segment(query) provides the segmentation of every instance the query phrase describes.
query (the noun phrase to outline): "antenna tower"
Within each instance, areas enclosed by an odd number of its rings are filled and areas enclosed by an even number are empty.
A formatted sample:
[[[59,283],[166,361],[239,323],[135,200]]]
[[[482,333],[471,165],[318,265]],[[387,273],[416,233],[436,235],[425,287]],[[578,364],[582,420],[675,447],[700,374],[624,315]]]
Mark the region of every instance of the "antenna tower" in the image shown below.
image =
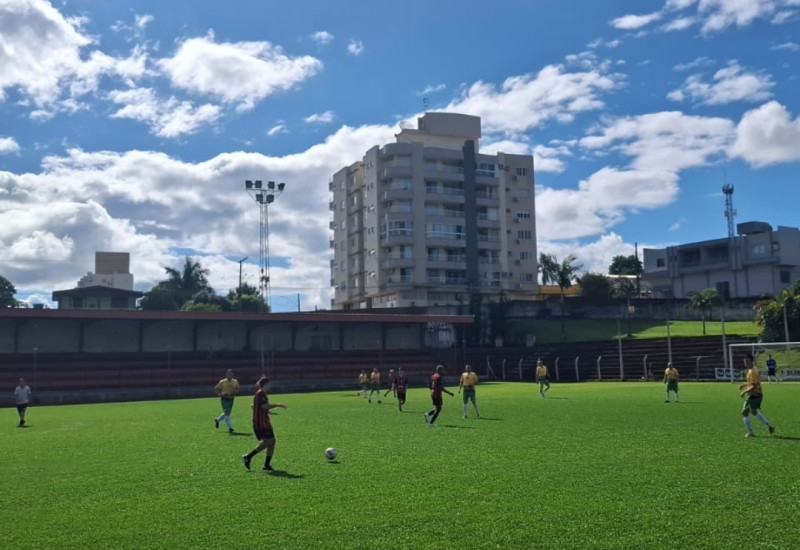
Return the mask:
[[[727,220],[728,238],[731,239],[734,237],[734,220],[737,213],[733,206],[733,201],[732,199],[734,191],[734,185],[726,184],[722,187],[722,191],[725,196],[725,202],[726,208],[724,213]]]
[[[422,102],[423,100],[423,111],[426,112],[428,111],[429,107],[429,102],[427,97],[423,97]]]

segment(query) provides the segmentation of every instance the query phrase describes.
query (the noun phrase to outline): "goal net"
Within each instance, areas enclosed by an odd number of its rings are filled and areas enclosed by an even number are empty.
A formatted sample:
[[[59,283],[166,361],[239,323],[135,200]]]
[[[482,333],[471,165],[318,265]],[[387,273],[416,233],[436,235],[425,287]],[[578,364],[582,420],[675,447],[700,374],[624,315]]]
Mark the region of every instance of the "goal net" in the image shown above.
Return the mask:
[[[763,380],[768,381],[768,366],[771,359],[775,367],[775,374],[772,378],[779,380],[800,380],[800,342],[784,342],[780,343],[766,343],[728,344],[727,368],[715,368],[715,380],[740,380],[744,378],[747,368],[744,363],[748,355],[752,356]]]

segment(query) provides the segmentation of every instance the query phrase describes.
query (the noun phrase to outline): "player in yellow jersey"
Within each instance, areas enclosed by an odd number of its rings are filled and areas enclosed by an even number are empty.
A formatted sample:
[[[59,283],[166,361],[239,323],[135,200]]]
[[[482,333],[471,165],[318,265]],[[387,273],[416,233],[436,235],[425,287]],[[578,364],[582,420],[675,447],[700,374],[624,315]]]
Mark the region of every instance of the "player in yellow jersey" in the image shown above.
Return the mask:
[[[380,381],[381,377],[377,367],[373,369],[373,370],[370,376],[370,389],[368,398],[368,402],[371,403],[371,398],[373,393],[377,393],[378,403],[382,403],[381,396]]]
[[[361,395],[366,398],[368,391],[368,382],[369,378],[365,370],[362,369],[360,374],[358,378],[359,390],[358,395]]]
[[[763,395],[759,372],[755,364],[753,356],[748,354],[745,360],[745,364],[748,368],[745,382],[739,386],[740,394],[745,400],[742,410],[743,421],[747,430],[745,437],[751,438],[755,436],[750,417],[751,414],[755,415],[768,429],[770,435],[774,433],[775,429],[760,411]]]
[[[475,395],[475,388],[478,382],[478,377],[472,370],[471,364],[467,364],[465,367],[465,371],[461,376],[459,383],[459,393],[463,392],[463,418],[467,418],[468,402],[471,401],[475,410],[477,417],[480,417]]]
[[[222,412],[219,416],[215,418],[215,427],[219,428],[220,421],[224,420],[228,428],[230,434],[234,433],[230,416],[232,409],[235,395],[238,394],[240,387],[239,382],[233,376],[233,371],[229,368],[226,372],[226,377],[219,381],[215,387],[215,390],[220,397],[222,408]]]
[[[538,382],[540,387],[540,394],[541,398],[545,398],[545,393],[550,389],[549,374],[548,368],[546,367],[541,359],[537,360],[536,377],[536,382]]]
[[[665,403],[670,403],[670,391],[673,391],[675,395],[675,402],[679,402],[678,386],[679,376],[678,370],[673,366],[672,362],[668,362],[667,367],[665,371],[663,380],[665,385],[666,391]]]

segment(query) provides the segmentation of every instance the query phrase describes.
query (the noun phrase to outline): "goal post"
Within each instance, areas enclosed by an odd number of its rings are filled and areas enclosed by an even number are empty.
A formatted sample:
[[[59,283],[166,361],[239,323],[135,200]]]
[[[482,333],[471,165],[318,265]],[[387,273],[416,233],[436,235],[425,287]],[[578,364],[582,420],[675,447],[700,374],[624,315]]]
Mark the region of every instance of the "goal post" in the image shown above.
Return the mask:
[[[761,374],[763,380],[767,380],[767,362],[770,357],[776,362],[776,380],[800,380],[800,342],[774,342],[770,343],[756,342],[754,343],[736,343],[728,345],[728,367],[724,369],[715,369],[715,380],[739,380],[744,378],[746,369],[745,362],[746,355],[752,355],[756,366]]]

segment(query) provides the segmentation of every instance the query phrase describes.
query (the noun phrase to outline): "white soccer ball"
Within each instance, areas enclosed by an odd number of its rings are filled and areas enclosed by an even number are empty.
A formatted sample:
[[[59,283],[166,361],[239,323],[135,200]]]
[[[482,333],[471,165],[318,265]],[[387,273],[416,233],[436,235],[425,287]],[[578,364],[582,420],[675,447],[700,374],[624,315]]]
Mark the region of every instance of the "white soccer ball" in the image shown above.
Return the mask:
[[[334,460],[336,457],[338,453],[336,449],[332,447],[330,447],[325,450],[325,455],[328,460]]]

